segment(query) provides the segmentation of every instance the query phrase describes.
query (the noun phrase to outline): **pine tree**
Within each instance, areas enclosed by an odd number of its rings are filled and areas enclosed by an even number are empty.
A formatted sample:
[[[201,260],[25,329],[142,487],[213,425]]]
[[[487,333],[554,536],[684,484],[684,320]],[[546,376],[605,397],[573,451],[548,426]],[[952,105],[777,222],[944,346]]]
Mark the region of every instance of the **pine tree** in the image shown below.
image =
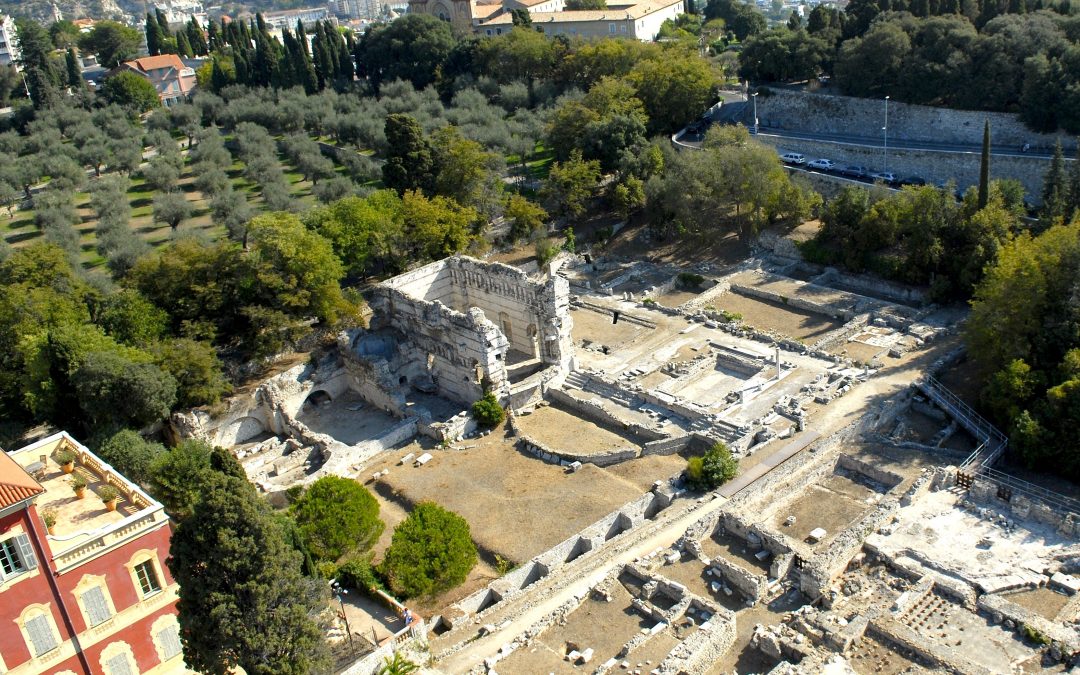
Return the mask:
[[[239,666],[252,675],[319,673],[327,664],[321,633],[312,617],[325,605],[325,585],[301,576],[301,557],[287,542],[283,529],[245,479],[218,475],[204,481],[199,487],[200,498],[190,515],[175,528],[167,563],[180,588],[177,606],[186,664],[202,672],[227,672]]]
[[[1069,187],[1067,183],[1062,147],[1060,141],[1056,145],[1049,169],[1045,175],[1042,193],[1042,210],[1039,218],[1046,220],[1048,225],[1064,219],[1068,216]]]
[[[982,150],[980,168],[980,176],[978,190],[978,209],[982,209],[986,207],[989,197],[990,147],[990,129],[989,120],[987,119],[984,124],[984,129]]]

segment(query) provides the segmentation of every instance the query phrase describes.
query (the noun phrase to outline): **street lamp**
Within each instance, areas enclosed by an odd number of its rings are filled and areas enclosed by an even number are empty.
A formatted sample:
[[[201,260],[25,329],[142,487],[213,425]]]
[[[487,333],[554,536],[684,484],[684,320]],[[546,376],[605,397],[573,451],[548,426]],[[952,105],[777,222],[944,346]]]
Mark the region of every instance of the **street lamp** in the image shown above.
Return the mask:
[[[884,123],[883,132],[884,136],[883,140],[884,154],[884,172],[888,172],[888,151],[887,140],[888,118],[888,104],[890,96],[886,95],[884,98],[885,105],[884,106]]]
[[[342,617],[344,621],[350,645],[352,644],[353,637],[352,639],[351,629],[344,606],[343,597],[348,591],[341,586],[336,580],[332,580],[330,584],[332,592],[339,602]]]
[[[754,133],[755,137],[758,133],[759,127],[759,121],[757,113],[756,100],[759,93],[756,92],[752,94],[753,104],[754,128]]]

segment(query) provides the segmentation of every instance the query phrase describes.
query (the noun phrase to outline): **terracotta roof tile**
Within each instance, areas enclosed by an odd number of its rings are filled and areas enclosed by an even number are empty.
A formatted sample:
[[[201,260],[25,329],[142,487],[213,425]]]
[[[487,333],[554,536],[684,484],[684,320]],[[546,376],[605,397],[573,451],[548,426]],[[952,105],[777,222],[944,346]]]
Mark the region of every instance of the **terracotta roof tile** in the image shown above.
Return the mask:
[[[44,488],[35,480],[13,459],[5,452],[0,451],[0,508],[5,508],[35,496],[44,492]]]

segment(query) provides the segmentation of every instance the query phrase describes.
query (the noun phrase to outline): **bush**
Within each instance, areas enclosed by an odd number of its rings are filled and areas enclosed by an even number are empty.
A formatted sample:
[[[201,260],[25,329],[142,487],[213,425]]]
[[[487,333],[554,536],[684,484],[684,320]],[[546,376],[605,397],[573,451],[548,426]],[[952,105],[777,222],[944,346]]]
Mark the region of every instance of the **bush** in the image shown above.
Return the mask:
[[[738,468],[738,461],[734,458],[726,445],[722,443],[716,443],[701,457],[691,457],[688,461],[685,473],[687,481],[696,489],[712,490],[727,482],[737,474]]]
[[[461,584],[478,561],[477,550],[472,540],[468,523],[462,517],[431,502],[421,502],[395,529],[391,544],[381,565],[381,571],[386,577],[392,590],[400,597],[430,597]]]
[[[502,423],[505,418],[505,412],[495,396],[492,392],[487,392],[484,396],[472,405],[472,414],[480,425],[486,427],[494,427]]]
[[[150,467],[156,456],[166,453],[166,449],[162,445],[146,441],[135,431],[124,429],[114,434],[96,448],[96,454],[116,469],[127,478],[141,484],[149,482],[150,477]]]
[[[1023,624],[1022,631],[1025,637],[1032,642],[1041,645],[1046,645],[1050,643],[1050,639],[1044,634],[1036,628],[1027,624]]]
[[[57,464],[63,466],[74,462],[76,458],[75,453],[69,450],[63,449],[65,450],[60,450],[55,453],[54,458]]]
[[[384,589],[384,585],[369,555],[363,557],[351,559],[338,567],[337,574],[337,581],[347,587],[366,593],[370,592],[375,589]]]
[[[318,480],[292,505],[291,510],[304,543],[318,560],[333,562],[352,550],[366,551],[376,543],[385,526],[379,518],[379,505],[369,491],[355,481],[335,476],[326,476]]]
[[[681,287],[691,289],[698,289],[704,282],[704,276],[697,274],[685,272],[678,274],[677,281]]]

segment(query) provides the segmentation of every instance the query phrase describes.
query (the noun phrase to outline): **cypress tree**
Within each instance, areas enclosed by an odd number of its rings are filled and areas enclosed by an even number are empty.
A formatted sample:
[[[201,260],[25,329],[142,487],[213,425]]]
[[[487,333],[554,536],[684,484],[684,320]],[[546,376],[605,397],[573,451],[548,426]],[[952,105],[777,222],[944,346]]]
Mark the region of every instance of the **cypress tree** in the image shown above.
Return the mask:
[[[197,56],[206,56],[209,50],[205,37],[201,28],[196,21],[194,17],[192,17],[186,28],[187,38],[192,50],[193,54]]]
[[[147,11],[145,25],[145,31],[148,53],[152,56],[158,56],[161,52],[161,44],[160,27],[153,15]]]
[[[990,149],[990,128],[988,118],[984,124],[984,129],[980,169],[980,173],[978,193],[978,209],[984,209],[988,203],[989,193]]]
[[[1069,218],[1074,219],[1080,216],[1080,184],[1080,140],[1078,138],[1077,153],[1069,172]]]
[[[1058,220],[1063,220],[1067,215],[1069,192],[1066,182],[1066,177],[1062,147],[1059,141],[1056,145],[1049,169],[1045,175],[1042,193],[1042,210],[1039,217],[1048,221],[1047,225],[1051,225]]]
[[[65,59],[66,63],[67,85],[73,89],[81,89],[83,86],[83,82],[77,56],[73,47],[69,47],[67,51]]]
[[[159,9],[155,7],[156,17],[156,21],[159,27],[159,36],[161,53],[175,53],[175,45],[168,21],[164,13]]]
[[[209,51],[213,51],[222,47],[221,40],[218,29],[218,25],[216,21],[210,20],[208,24],[207,33],[207,45]]]
[[[192,48],[188,41],[186,31],[178,31],[176,35],[177,53],[179,56],[189,58],[193,56]]]

